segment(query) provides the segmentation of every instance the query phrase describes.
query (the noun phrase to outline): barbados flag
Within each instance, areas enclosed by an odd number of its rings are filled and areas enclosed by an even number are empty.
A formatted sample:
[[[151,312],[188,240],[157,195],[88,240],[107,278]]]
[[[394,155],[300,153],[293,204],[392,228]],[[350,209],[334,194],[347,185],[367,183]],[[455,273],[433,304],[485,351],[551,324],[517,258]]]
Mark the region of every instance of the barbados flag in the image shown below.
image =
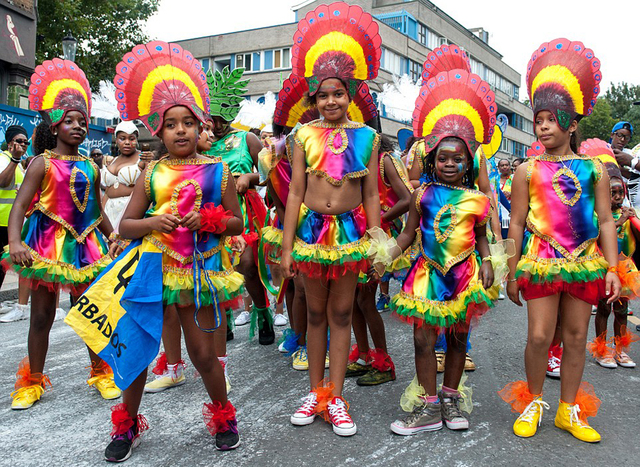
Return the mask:
[[[132,242],[124,252],[104,270],[80,298],[68,314],[65,320],[92,350],[108,363],[113,370],[115,383],[122,390],[126,389],[133,381],[153,360],[158,352],[161,339],[163,320],[162,287],[162,252],[150,242],[141,239]]]

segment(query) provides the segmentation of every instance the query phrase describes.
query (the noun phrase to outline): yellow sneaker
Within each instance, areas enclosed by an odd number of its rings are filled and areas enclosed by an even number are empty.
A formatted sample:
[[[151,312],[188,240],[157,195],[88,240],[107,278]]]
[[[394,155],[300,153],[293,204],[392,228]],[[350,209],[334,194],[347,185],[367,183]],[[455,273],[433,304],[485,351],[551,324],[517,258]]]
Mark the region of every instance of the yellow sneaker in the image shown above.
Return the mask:
[[[44,391],[44,389],[41,384],[34,384],[36,385],[25,386],[11,393],[13,399],[11,408],[15,410],[22,410],[27,409],[34,405],[35,402],[39,401]]]
[[[476,370],[476,366],[468,352],[466,356],[464,368],[464,371],[468,371],[468,372]]]
[[[110,400],[115,399],[121,396],[121,391],[115,384],[113,378],[113,373],[106,374],[102,374],[90,377],[87,381],[87,384],[97,389],[105,400]]]
[[[303,371],[308,371],[308,360],[306,347],[299,347],[293,354],[293,358],[292,365],[293,369]]]
[[[513,427],[514,435],[525,438],[532,437],[537,431],[537,429],[540,424],[544,409],[550,409],[549,405],[540,398],[542,397],[536,397],[524,410],[514,423]]]
[[[185,377],[184,373],[175,378],[166,374],[160,376],[145,385],[144,390],[145,393],[155,393],[160,392],[173,387],[179,386],[185,383]]]
[[[444,372],[445,368],[445,353],[441,351],[436,351],[437,370],[438,374]]]
[[[584,442],[595,443],[601,441],[601,436],[596,430],[589,426],[587,422],[580,419],[579,417],[580,407],[576,404],[569,404],[561,401],[555,418],[555,426],[570,433],[576,438]]]

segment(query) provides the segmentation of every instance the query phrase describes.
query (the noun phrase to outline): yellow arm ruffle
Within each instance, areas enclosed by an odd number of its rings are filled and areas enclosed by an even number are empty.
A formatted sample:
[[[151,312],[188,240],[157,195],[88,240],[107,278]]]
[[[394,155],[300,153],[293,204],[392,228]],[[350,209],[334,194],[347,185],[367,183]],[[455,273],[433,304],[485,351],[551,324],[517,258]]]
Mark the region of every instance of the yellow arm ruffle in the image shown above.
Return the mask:
[[[401,292],[393,297],[391,303],[393,310],[401,319],[411,322],[423,322],[427,325],[443,328],[447,328],[454,325],[469,322],[467,315],[470,305],[479,305],[474,315],[481,314],[493,305],[499,294],[500,284],[496,282],[486,291],[479,281],[472,281],[467,289],[462,292],[454,300],[444,301],[435,301]]]

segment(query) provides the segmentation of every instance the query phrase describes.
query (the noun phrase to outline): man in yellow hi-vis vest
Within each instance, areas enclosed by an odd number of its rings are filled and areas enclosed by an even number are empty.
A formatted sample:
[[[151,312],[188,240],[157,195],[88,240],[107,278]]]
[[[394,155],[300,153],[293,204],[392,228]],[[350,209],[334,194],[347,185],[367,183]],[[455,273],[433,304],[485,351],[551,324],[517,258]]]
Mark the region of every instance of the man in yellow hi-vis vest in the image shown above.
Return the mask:
[[[8,243],[8,218],[19,187],[23,180],[23,173],[20,163],[23,156],[26,152],[29,142],[27,132],[22,126],[16,125],[12,125],[7,128],[5,135],[7,146],[7,150],[0,153],[0,252]],[[4,269],[0,268],[0,286],[2,286],[5,274]],[[9,317],[5,315],[3,318]]]

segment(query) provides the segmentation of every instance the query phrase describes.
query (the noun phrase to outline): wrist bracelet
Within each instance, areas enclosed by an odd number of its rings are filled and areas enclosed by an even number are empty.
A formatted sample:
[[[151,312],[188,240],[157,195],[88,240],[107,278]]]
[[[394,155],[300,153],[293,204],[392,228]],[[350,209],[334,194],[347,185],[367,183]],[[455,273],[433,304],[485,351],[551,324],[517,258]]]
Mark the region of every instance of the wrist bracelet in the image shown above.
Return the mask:
[[[610,266],[612,267],[608,267],[607,272],[608,273],[613,273],[617,274],[617,266]]]
[[[514,278],[515,279],[508,279],[507,282],[515,282],[518,280]]]
[[[22,161],[19,159],[14,159],[13,157],[9,158],[11,159],[11,162],[18,164]]]
[[[482,258],[482,262],[489,261],[491,261],[491,256],[487,256]]]

